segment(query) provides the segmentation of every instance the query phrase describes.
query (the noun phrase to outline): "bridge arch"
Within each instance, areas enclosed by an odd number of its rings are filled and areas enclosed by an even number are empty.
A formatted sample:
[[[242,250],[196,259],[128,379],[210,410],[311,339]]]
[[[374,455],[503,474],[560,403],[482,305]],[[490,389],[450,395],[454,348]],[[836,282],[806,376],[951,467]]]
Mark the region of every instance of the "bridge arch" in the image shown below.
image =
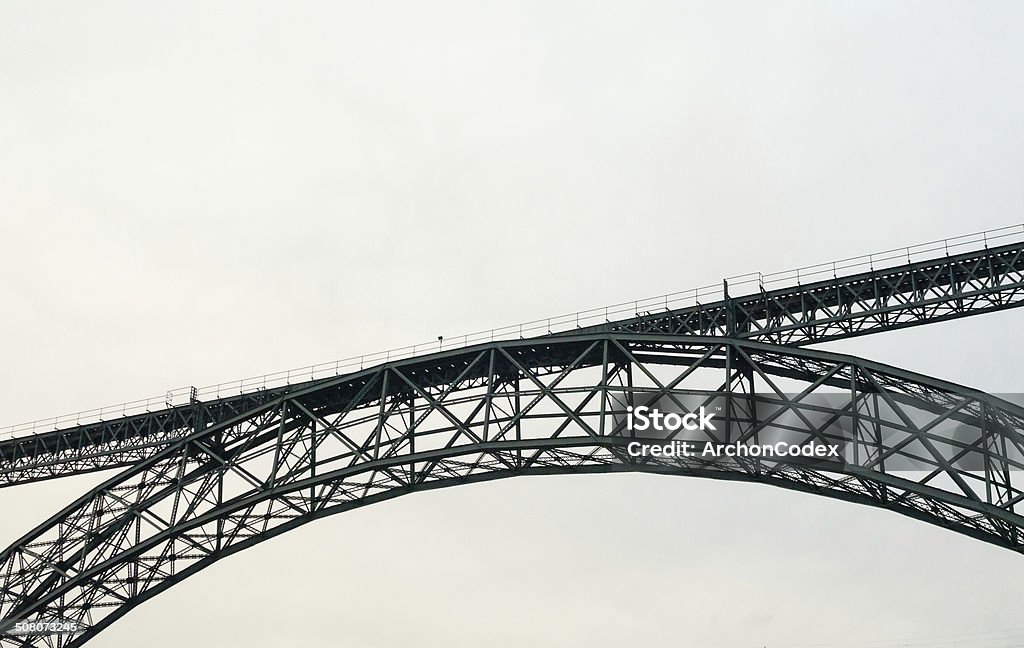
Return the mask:
[[[83,622],[90,628],[62,645],[81,645],[130,609],[219,559],[321,517],[418,491],[513,476],[633,471],[757,482],[885,508],[1024,553],[1022,491],[1013,474],[1024,466],[1024,408],[966,387],[844,355],[724,338],[693,338],[630,333],[602,333],[492,343],[391,363],[306,385],[231,419],[189,434],[90,491],[0,553],[0,633],[22,618],[59,617]],[[664,448],[683,441],[735,448],[780,442],[836,447],[836,457],[790,458],[691,454],[664,456],[630,454],[629,443]],[[714,430],[638,431],[629,425],[629,408],[644,405],[680,412],[717,407]],[[1,645],[24,645],[22,638],[2,636]]]

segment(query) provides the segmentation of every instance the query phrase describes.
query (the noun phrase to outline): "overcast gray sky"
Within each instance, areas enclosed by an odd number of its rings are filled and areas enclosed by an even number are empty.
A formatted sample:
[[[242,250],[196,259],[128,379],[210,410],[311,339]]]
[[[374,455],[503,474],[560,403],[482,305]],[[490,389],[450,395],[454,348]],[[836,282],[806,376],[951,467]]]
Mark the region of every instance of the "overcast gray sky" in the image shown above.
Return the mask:
[[[0,425],[392,347],[717,282],[725,275],[782,269],[1024,221],[1024,38],[1024,4],[1017,2],[545,2],[5,2],[0,5]],[[1023,629],[1024,558],[888,512],[760,486],[651,476],[579,476],[512,480],[417,494],[320,521],[222,561],[131,612],[90,643],[98,647],[279,646],[718,646],[726,648],[936,637]],[[848,342],[831,347],[996,392],[1021,392],[1023,310]],[[0,541],[5,545],[102,478],[90,476],[0,491]]]

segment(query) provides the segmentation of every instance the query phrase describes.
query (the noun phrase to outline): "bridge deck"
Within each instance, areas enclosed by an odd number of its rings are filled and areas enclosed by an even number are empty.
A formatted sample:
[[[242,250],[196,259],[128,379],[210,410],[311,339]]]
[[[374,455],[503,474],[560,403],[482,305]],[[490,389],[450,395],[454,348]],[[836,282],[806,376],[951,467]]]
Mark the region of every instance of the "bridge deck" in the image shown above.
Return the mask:
[[[750,294],[656,312],[639,313],[634,316],[548,335],[578,334],[614,331],[691,336],[730,336],[789,346],[800,346],[1002,310],[1024,304],[1024,240],[909,263],[770,290],[759,289]],[[231,418],[318,380],[265,388],[255,388],[225,397],[208,398],[82,424],[56,425],[57,429],[0,440],[0,487],[131,464],[150,455],[167,443],[187,433]],[[416,363],[426,366],[447,362],[459,349],[416,356]]]

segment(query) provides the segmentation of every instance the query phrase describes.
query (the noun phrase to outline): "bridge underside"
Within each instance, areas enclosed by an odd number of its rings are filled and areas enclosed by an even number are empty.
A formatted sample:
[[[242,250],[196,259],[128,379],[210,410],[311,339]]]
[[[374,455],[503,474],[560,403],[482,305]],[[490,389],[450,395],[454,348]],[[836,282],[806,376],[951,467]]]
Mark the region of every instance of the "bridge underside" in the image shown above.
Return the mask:
[[[138,604],[220,558],[318,518],[416,491],[521,475],[635,471],[759,482],[885,508],[1024,553],[1024,517],[1019,512],[1024,494],[1014,473],[1024,467],[1024,409],[981,392],[848,356],[735,339],[662,336],[621,331],[494,343],[383,365],[279,394],[242,412],[168,442],[61,511],[0,554],[0,632],[21,618],[60,617],[92,625],[83,635],[49,639],[57,645],[80,645]],[[813,459],[692,454],[672,456],[636,455],[634,449],[683,442],[747,447],[785,441],[792,445],[835,446],[838,456]],[[714,429],[667,432],[641,431],[630,425],[630,408],[645,405],[685,414],[703,407],[714,414]],[[15,637],[2,636],[1,646],[33,645]]]

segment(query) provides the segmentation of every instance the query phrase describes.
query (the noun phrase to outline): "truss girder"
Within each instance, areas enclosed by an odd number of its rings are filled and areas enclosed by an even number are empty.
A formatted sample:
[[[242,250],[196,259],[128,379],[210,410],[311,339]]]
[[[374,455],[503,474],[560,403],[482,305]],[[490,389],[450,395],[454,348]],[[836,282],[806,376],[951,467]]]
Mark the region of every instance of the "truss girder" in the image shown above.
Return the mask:
[[[735,337],[791,346],[805,345],[1010,308],[1024,304],[1024,243],[1013,244],[800,285],[658,313],[639,313],[633,318],[581,329],[566,335],[613,331],[666,335]],[[171,441],[299,389],[307,388],[312,383],[253,391],[225,398],[7,440],[0,442],[0,487],[128,465],[153,455]],[[443,362],[449,354],[424,355],[427,363]]]
[[[444,361],[392,363],[298,389],[171,440],[59,512],[0,553],[0,634],[19,619],[64,618],[91,626],[83,635],[38,638],[0,637],[0,646],[81,644],[140,603],[221,558],[320,517],[413,492],[512,476],[633,471],[758,482],[888,509],[1024,553],[1023,492],[1015,473],[1024,467],[1024,409],[978,391],[844,355],[732,339],[605,333],[555,339],[498,342],[445,356]],[[627,425],[627,406],[658,401],[689,409],[715,399],[726,404],[715,438],[743,445],[784,434],[799,441],[841,444],[844,461],[788,461],[743,457],[637,457],[627,451],[629,441],[665,441],[667,437],[648,439]]]
[[[170,442],[181,438],[190,432],[232,417],[277,398],[287,392],[287,387],[271,390],[261,390],[206,402],[199,402],[131,416],[115,416],[111,419],[43,433],[20,436],[0,442],[0,488],[13,485],[126,466],[153,455]]]
[[[1001,310],[1024,304],[1024,242],[1007,245],[821,281],[755,293],[680,309],[641,313],[635,317],[579,330],[585,332],[610,330],[694,336],[731,336],[793,346],[812,344]]]

